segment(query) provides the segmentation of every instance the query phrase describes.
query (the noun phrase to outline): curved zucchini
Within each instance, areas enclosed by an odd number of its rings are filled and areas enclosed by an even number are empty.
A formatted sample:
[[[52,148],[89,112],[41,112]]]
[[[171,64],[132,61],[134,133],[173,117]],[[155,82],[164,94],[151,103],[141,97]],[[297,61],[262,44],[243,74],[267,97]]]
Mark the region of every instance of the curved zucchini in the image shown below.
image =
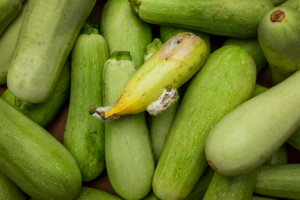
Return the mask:
[[[68,150],[51,135],[41,127],[14,108],[0,97],[0,134],[1,138],[0,143],[0,167],[2,172],[10,179],[22,190],[28,195],[37,199],[50,200],[69,200],[74,199],[80,189],[82,181],[80,171],[75,160]]]
[[[144,112],[139,114],[127,116],[121,119],[105,123],[105,156],[107,171],[111,184],[118,195],[125,199],[142,199],[150,192],[151,188],[152,179],[155,167],[155,162],[153,157],[149,134],[146,124]],[[111,105],[116,101],[120,92],[127,82],[136,71],[136,66],[131,60],[130,56],[124,52],[117,52],[113,54],[111,59],[106,62],[104,70],[104,103],[106,106]]]
[[[109,57],[107,44],[104,38],[99,33],[98,29],[94,28],[83,28],[82,33],[77,39],[72,51],[71,89],[69,110],[66,125],[66,129],[64,133],[64,144],[68,150],[72,153],[78,164],[81,171],[83,181],[90,181],[98,177],[105,170],[104,141],[104,124],[95,118],[89,116],[87,109],[91,105],[96,104],[99,106],[103,106],[103,101],[102,92],[103,88],[102,84],[104,64]]]
[[[257,37],[257,30],[260,20],[267,11],[273,8],[273,4],[268,0],[245,0],[241,1],[231,0],[209,0],[211,1],[195,0],[176,1],[172,0],[160,0],[156,1],[150,0],[130,0],[132,10],[144,21],[152,24],[165,25],[180,27],[196,30],[212,34],[243,38]]]
[[[47,100],[53,93],[64,64],[74,44],[80,30],[95,4],[96,0],[85,1],[81,0],[47,0],[43,1],[37,0],[30,0],[27,11],[23,20],[13,58],[10,65],[7,76],[7,83],[9,91],[20,100],[31,103],[41,103]]]
[[[144,63],[144,53],[147,45],[152,42],[152,33],[150,24],[146,23],[141,20],[131,11],[130,6],[128,0],[108,0],[105,5],[102,11],[100,29],[101,33],[106,40],[108,44],[110,55],[116,51],[129,51],[132,57],[132,59],[136,64],[138,68]]]
[[[34,104],[33,108],[25,110],[20,108],[15,105],[16,98],[12,95],[8,89],[5,91],[1,97],[3,99],[13,106],[16,110],[17,109],[32,120],[41,126],[45,128],[47,127],[56,115],[66,100],[69,95],[70,91],[70,80],[71,78],[70,59],[68,59],[65,64],[60,76],[54,92],[50,98],[46,101],[42,103],[38,104]]]
[[[239,46],[246,49],[251,55],[253,58],[256,64],[257,73],[258,73],[263,69],[268,66],[268,63],[262,51],[257,38],[247,38],[249,39],[242,38],[244,39],[236,38],[228,38],[222,46],[230,45],[234,45]]]
[[[26,194],[14,183],[4,174],[1,171],[0,173],[0,199],[7,200],[26,200]]]
[[[251,99],[238,107],[223,118],[212,130],[207,138],[205,151],[207,158],[214,169],[220,173],[227,176],[237,176],[251,171],[257,168],[265,162],[292,134],[300,126],[300,94],[296,85],[300,84],[300,71],[299,71],[284,81],[261,94]]]
[[[155,172],[153,180],[153,189],[156,195],[162,199],[182,199],[186,198],[207,166],[206,157],[204,151],[206,138],[213,126],[229,112],[242,103],[250,98],[256,79],[256,70],[254,61],[250,54],[243,48],[235,46],[227,46],[219,49],[210,56],[199,73],[193,78],[182,100],[169,133]]]
[[[21,11],[18,15],[9,25],[2,34],[0,38],[0,53],[1,57],[0,62],[0,85],[4,84],[8,81],[6,81],[7,77],[7,72],[11,61],[13,57],[14,50],[17,43],[17,41],[21,25],[28,6],[28,1],[23,2],[23,7]]]
[[[1,0],[0,5],[0,36],[6,28],[14,18],[18,15],[22,8],[22,2],[25,0]]]

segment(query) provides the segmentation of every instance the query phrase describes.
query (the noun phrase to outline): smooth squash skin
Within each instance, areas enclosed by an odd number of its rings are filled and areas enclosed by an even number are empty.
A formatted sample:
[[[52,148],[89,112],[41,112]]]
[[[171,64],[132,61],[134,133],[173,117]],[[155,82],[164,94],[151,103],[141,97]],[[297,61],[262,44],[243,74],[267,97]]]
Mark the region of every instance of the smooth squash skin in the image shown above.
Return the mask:
[[[289,7],[290,7],[294,8],[298,10],[300,10],[300,1],[298,0],[289,0],[287,1],[280,6]]]
[[[86,187],[82,187],[79,193],[74,200],[121,200],[120,198],[105,192],[99,190]]]
[[[102,11],[101,18],[100,29],[101,33],[107,41],[110,53],[111,54],[116,51],[129,51],[133,61],[135,62],[138,68],[144,63],[144,53],[147,45],[152,42],[152,33],[150,24],[146,23],[143,21],[131,11],[129,2],[126,0],[108,0],[105,5]]]
[[[23,6],[21,11],[17,16],[7,27],[0,37],[0,53],[1,57],[0,62],[0,85],[5,84],[6,82],[8,69],[11,61],[12,60],[14,51],[17,41],[21,25],[28,6],[29,1],[25,1],[22,6]]]
[[[288,0],[271,0],[271,2],[272,2],[274,6],[279,6],[286,2]]]
[[[14,183],[4,174],[1,171],[0,173],[0,199],[7,200],[26,200],[26,194]]]
[[[207,135],[217,122],[233,109],[250,98],[256,79],[256,70],[254,61],[250,54],[243,48],[235,46],[227,46],[219,49],[210,56],[201,70],[192,80],[182,100],[169,133],[155,172],[152,186],[155,193],[160,199],[185,199],[189,194],[207,166],[204,150]]]
[[[22,2],[25,0],[1,0],[0,5],[0,35],[2,34],[5,29],[14,18],[18,15],[22,8]]]
[[[47,200],[73,200],[78,193],[81,187],[82,180],[79,168],[75,160],[68,150],[48,132],[14,108],[4,100],[0,98],[0,156],[0,167],[2,172],[17,185],[20,189],[33,198]]]
[[[265,162],[275,151],[279,149],[288,138],[293,134],[300,124],[300,94],[296,85],[300,84],[300,71],[299,71],[284,81],[261,94],[249,100],[235,109],[223,118],[213,129],[207,138],[205,151],[207,159],[212,167],[221,174],[228,176],[237,176],[251,171],[257,168]]]
[[[10,65],[7,76],[7,86],[11,93],[18,98],[23,101],[31,103],[41,103],[47,100],[53,93],[64,64],[74,44],[80,30],[95,4],[97,0],[91,0],[87,1],[83,0],[46,0],[42,1],[38,0],[30,0],[27,11],[23,20],[13,58]]]
[[[187,0],[183,1],[165,0],[160,0],[156,1],[150,0],[129,0],[132,10],[144,21],[153,24],[173,26],[191,29],[212,34],[219,35],[241,38],[249,38],[257,36],[257,30],[260,20],[267,11],[273,8],[273,4],[268,0],[245,0],[241,1],[237,0]]]
[[[105,157],[108,176],[113,188],[119,196],[125,199],[141,199],[147,196],[151,189],[151,185],[155,167],[155,163],[154,159],[148,130],[145,119],[145,113],[139,113],[141,114],[127,116],[121,119],[105,123]],[[104,102],[105,106],[111,105],[115,102],[126,83],[136,71],[136,66],[131,60],[130,56],[125,52],[115,54],[106,62],[104,70]]]

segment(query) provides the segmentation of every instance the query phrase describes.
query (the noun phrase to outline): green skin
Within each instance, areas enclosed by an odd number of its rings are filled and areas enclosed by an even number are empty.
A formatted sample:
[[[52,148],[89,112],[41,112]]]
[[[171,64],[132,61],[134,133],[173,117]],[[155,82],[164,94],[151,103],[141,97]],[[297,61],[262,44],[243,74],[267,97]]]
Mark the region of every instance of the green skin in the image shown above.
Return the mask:
[[[242,39],[240,38],[228,38],[222,46],[233,45],[239,46],[246,49],[251,55],[253,58],[256,64],[257,73],[258,73],[263,69],[268,66],[268,63],[262,51],[257,38]]]
[[[151,44],[150,42],[149,46],[148,44],[145,51],[144,60],[145,63],[153,54],[159,50],[159,49],[163,44],[161,40],[162,39],[156,38],[155,38]]]
[[[0,173],[0,199],[7,200],[26,200],[26,194],[14,183],[4,174],[1,171]]]
[[[130,0],[132,10],[144,21],[152,24],[165,25],[187,28],[212,34],[228,36],[240,38],[247,38],[256,37],[258,25],[263,15],[269,10],[273,8],[273,4],[268,0],[246,0],[242,1],[236,0],[187,0],[183,1],[165,0],[154,1],[152,0]]]
[[[144,112],[139,114],[127,116],[121,119],[105,123],[105,155],[107,171],[111,184],[118,195],[125,199],[143,199],[150,191],[155,165],[149,134],[146,124]],[[135,64],[127,59],[125,60],[118,60],[112,58],[106,62],[104,73],[104,102],[105,106],[111,105],[115,102],[126,83],[135,72],[136,68]]]
[[[17,185],[20,189],[33,198],[47,200],[70,200],[75,198],[81,187],[82,180],[79,168],[75,160],[69,151],[50,134],[41,127],[14,108],[0,97],[0,131],[1,135],[0,146],[0,167],[2,172]]]
[[[288,0],[270,0],[273,4],[275,6],[279,6],[287,1]]]
[[[73,200],[121,200],[120,198],[105,192],[99,190],[86,187],[82,187],[79,193],[75,199]]]
[[[300,124],[300,95],[298,92],[298,88],[293,86],[300,84],[300,71],[289,78],[260,95],[246,102],[224,117],[213,129],[210,133],[207,139],[205,152],[207,158],[215,170],[224,175],[229,176],[238,176],[249,172],[257,168],[265,162],[275,151],[279,149],[288,138],[293,134]]]
[[[276,198],[269,198],[265,197],[255,196],[253,195],[251,199],[252,200],[279,200]]]
[[[191,191],[199,178],[206,168],[207,164],[204,148],[207,136],[214,125],[228,113],[236,107],[250,98],[256,79],[256,70],[254,61],[250,54],[243,48],[235,46],[227,46],[216,51],[210,56],[201,70],[192,80],[185,94],[175,117],[173,124],[169,133],[155,172],[152,185],[155,193],[160,199],[185,199]]]
[[[116,51],[129,51],[132,57],[132,59],[136,64],[138,68],[143,64],[144,60],[144,55],[145,49],[148,44],[152,42],[152,33],[150,24],[146,23],[141,20],[131,11],[130,6],[127,0],[108,0],[105,5],[102,11],[101,19],[100,28],[101,33],[107,41],[110,53],[111,54]]]
[[[252,98],[253,98],[268,90],[268,88],[262,86],[257,84],[255,84],[251,97]]]
[[[103,99],[102,95],[103,85],[102,86],[104,64],[109,58],[108,48],[105,39],[100,35],[98,30],[93,28],[85,28],[82,34],[78,37],[76,42],[72,51],[71,89],[70,100],[70,104],[64,137],[64,144],[66,147],[72,154],[76,160],[80,168],[83,181],[90,181],[95,179],[105,170],[104,141],[105,134],[104,129],[104,124],[95,118],[91,117],[87,111],[88,108],[96,104],[98,106],[103,106]]]
[[[235,199],[238,200],[238,199],[243,200],[251,200],[255,183],[256,173],[257,175],[257,170],[255,170],[251,172],[237,177],[227,177],[220,174],[216,172],[215,173],[212,179],[203,199],[204,200],[231,200]]]
[[[38,104],[34,104],[34,107],[31,109],[25,110],[15,106],[15,100],[16,98],[12,95],[8,89],[5,91],[1,97],[3,99],[6,101],[25,115],[42,127],[46,128],[50,123],[56,115],[62,106],[69,95],[70,91],[71,67],[70,59],[69,58],[66,62],[64,67],[61,73],[57,84],[54,92],[50,98],[46,101],[44,103]]]
[[[18,0],[1,0],[0,5],[0,36],[4,31],[5,29],[19,13],[21,11],[22,7],[22,1]]]
[[[12,94],[21,100],[33,103],[41,103],[45,101],[52,95],[65,62],[74,44],[80,30],[86,19],[94,7],[96,0],[87,1],[77,0],[70,1],[66,0],[54,0],[50,1],[30,0],[28,8],[23,20],[19,35],[18,41],[11,64],[8,71],[7,78],[7,85]]]
[[[275,85],[281,82],[291,75],[299,69],[300,69],[300,59],[299,55],[300,51],[300,46],[298,45],[300,42],[300,27],[298,26],[300,18],[300,12],[292,8],[288,7],[276,7],[268,12],[262,19],[259,25],[258,33],[258,37],[259,43],[265,56],[268,61],[271,71],[271,84]],[[285,17],[281,22],[272,22],[270,18],[273,12],[280,10],[284,13]]]
[[[11,61],[13,57],[14,50],[17,43],[17,41],[23,18],[26,12],[28,5],[28,1],[23,2],[23,7],[21,11],[17,17],[10,23],[2,34],[0,38],[0,53],[1,57],[0,64],[0,85],[5,84],[6,82],[7,76],[7,72]]]
[[[287,141],[287,143],[291,145],[300,151],[300,128],[298,128]]]
[[[176,27],[168,26],[162,26],[164,25],[160,26],[160,36],[163,43],[164,43],[171,38],[176,35],[180,33],[189,32],[190,32],[198,36],[205,41],[205,42],[207,46],[207,55],[208,57],[211,53],[210,47],[210,43],[209,34],[189,29]]]
[[[285,165],[264,165],[259,168],[256,178],[256,184],[254,190],[255,193],[263,195],[278,197],[282,198],[295,199],[300,199],[300,194],[299,190],[300,180],[298,176],[297,176],[300,172],[300,164],[287,164]]]
[[[203,199],[203,198],[210,183],[212,179],[215,172],[211,167],[207,167],[207,168],[201,176],[199,180],[197,182],[190,194],[189,194],[185,200],[194,200]]]
[[[300,0],[289,0],[287,1],[280,6],[289,7],[290,7],[294,8],[298,10],[300,10]]]
[[[264,164],[265,165],[271,165],[286,164],[288,163],[287,152],[287,146],[288,145],[284,144],[273,154],[272,155]]]
[[[153,191],[151,191],[146,197],[141,200],[159,200],[159,198],[155,195]]]

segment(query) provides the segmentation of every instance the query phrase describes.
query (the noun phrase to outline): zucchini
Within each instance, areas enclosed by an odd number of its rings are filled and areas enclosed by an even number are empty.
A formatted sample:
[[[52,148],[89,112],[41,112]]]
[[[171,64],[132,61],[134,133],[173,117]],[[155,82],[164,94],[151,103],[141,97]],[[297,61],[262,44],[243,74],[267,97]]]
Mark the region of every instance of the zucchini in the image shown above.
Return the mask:
[[[152,42],[152,33],[150,24],[146,23],[141,20],[131,11],[130,6],[127,0],[108,0],[105,5],[102,11],[101,18],[100,29],[101,33],[107,41],[110,53],[111,54],[116,51],[129,51],[132,57],[132,59],[136,64],[138,68],[144,63],[144,53],[147,45]]]
[[[227,46],[219,49],[210,56],[201,70],[192,80],[182,100],[169,133],[155,172],[153,180],[153,189],[156,195],[162,199],[182,199],[186,198],[207,166],[204,150],[206,138],[210,131],[218,121],[237,106],[250,98],[256,79],[256,70],[254,61],[250,54],[243,48],[235,46]]]
[[[99,190],[86,187],[82,187],[79,193],[75,199],[73,200],[121,200],[121,199],[115,196],[105,192]]]
[[[104,142],[104,124],[98,120],[89,116],[87,109],[91,105],[95,104],[99,106],[103,106],[102,87],[103,68],[106,61],[109,57],[108,49],[106,41],[99,33],[97,27],[88,27],[94,22],[87,22],[81,32],[81,34],[77,39],[73,48],[72,52],[71,89],[69,110],[66,125],[66,129],[64,133],[64,144],[68,150],[72,153],[78,164],[81,171],[83,181],[90,181],[97,178],[105,169]]]
[[[50,98],[46,101],[42,103],[38,104],[34,104],[33,108],[29,109],[20,109],[22,108],[16,106],[15,104],[16,100],[16,97],[12,95],[8,89],[5,91],[1,97],[3,99],[13,106],[14,108],[19,110],[21,112],[39,125],[45,128],[47,127],[56,115],[66,100],[69,95],[70,91],[70,80],[71,78],[70,59],[68,59],[65,64],[60,76],[54,92]]]
[[[127,116],[122,119],[105,123],[105,157],[108,176],[112,186],[118,195],[125,199],[142,199],[150,192],[153,175],[155,167],[155,162],[153,157],[149,134],[146,124],[145,117],[145,113],[141,113],[136,115]],[[126,83],[136,71],[136,66],[131,60],[129,52],[115,52],[110,59],[106,62],[104,70],[104,102],[105,106],[112,105],[117,99],[119,94]]]
[[[277,197],[283,198],[294,199],[300,199],[300,193],[299,189],[300,183],[300,179],[298,175],[300,172],[300,164],[287,164],[285,165],[265,165],[261,166],[258,170],[254,192],[258,194]]]
[[[273,8],[273,4],[268,0],[245,0],[241,1],[231,0],[195,0],[176,1],[172,0],[160,0],[156,1],[150,0],[129,0],[133,11],[144,21],[153,24],[174,26],[191,29],[212,34],[243,38],[257,37],[257,30],[260,20],[267,11]]]
[[[272,2],[274,6],[279,6],[287,1],[288,0],[271,0],[271,2]]]
[[[0,199],[3,200],[26,200],[26,194],[15,184],[4,174],[0,171]]]
[[[0,98],[0,134],[1,138],[0,143],[0,168],[3,173],[17,185],[20,189],[33,198],[47,200],[69,200],[74,199],[80,189],[82,181],[80,171],[75,160],[65,147],[44,129],[28,118],[5,101]]]
[[[22,2],[25,0],[1,0],[0,5],[0,36],[6,28],[17,15],[18,15],[22,8]]]
[[[153,191],[151,191],[146,197],[141,200],[159,200],[156,195],[155,195]]]
[[[298,0],[289,0],[287,1],[280,6],[289,7],[290,7],[294,8],[298,10],[300,10],[300,1]]]
[[[28,6],[28,1],[23,2],[23,6],[21,11],[18,15],[9,25],[2,34],[0,38],[0,53],[1,57],[0,62],[0,85],[5,84],[6,82],[7,77],[7,73],[11,60],[12,60],[14,51],[17,41],[21,25]]]
[[[146,62],[153,54],[159,50],[163,44],[161,40],[159,38],[155,38],[152,43],[151,43],[148,45],[147,45],[144,57],[144,62]]]
[[[47,100],[53,93],[64,64],[74,44],[78,34],[86,19],[94,7],[96,0],[85,1],[83,0],[46,0],[42,1],[38,0],[30,0],[27,11],[24,17],[20,31],[17,44],[14,53],[7,75],[7,85],[10,92],[20,100],[31,103],[41,103]]]
[[[300,48],[298,44],[300,41],[300,27],[298,26],[298,22],[300,19],[300,12],[294,8],[288,7],[276,7],[265,14],[261,21],[259,25],[258,32],[258,37],[259,43],[264,54],[269,64],[271,71],[271,84],[275,85],[281,82],[294,73],[300,69],[300,56],[299,58]]]
[[[252,93],[251,98],[253,98],[268,90],[268,88],[262,86],[257,84],[256,83]]]
[[[207,139],[205,148],[206,156],[213,168],[221,174],[228,176],[237,176],[251,171],[257,168],[265,162],[293,133],[300,125],[300,94],[295,86],[300,84],[300,71],[299,71],[284,81],[261,94],[251,99],[238,107],[223,118],[213,129],[210,133]]]
[[[277,199],[274,198],[264,197],[253,195],[251,200],[279,200],[276,198]]]
[[[287,146],[288,145],[284,144],[273,154],[272,155],[264,164],[267,165],[271,165],[286,164],[288,163],[287,150]]]

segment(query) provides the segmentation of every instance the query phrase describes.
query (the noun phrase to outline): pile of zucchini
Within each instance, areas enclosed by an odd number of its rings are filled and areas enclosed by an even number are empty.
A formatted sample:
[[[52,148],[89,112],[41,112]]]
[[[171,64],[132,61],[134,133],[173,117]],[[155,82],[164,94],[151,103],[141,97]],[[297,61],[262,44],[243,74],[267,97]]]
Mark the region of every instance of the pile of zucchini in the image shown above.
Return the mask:
[[[137,200],[141,199],[150,200],[241,200],[300,199],[300,164],[288,163],[288,146],[300,149],[300,92],[297,86],[300,82],[300,0],[186,0],[182,1],[166,0],[109,0],[102,2],[103,7],[95,0],[0,0],[0,89],[6,89],[0,99],[0,199],[65,200],[111,200],[116,199]],[[69,105],[62,143],[45,130],[63,107]],[[106,172],[115,195],[85,186],[98,179]],[[270,83],[265,87],[257,84],[261,72],[267,73],[270,68]],[[92,11],[101,19],[99,24],[90,19]],[[213,38],[221,38],[225,42],[214,41]]]

